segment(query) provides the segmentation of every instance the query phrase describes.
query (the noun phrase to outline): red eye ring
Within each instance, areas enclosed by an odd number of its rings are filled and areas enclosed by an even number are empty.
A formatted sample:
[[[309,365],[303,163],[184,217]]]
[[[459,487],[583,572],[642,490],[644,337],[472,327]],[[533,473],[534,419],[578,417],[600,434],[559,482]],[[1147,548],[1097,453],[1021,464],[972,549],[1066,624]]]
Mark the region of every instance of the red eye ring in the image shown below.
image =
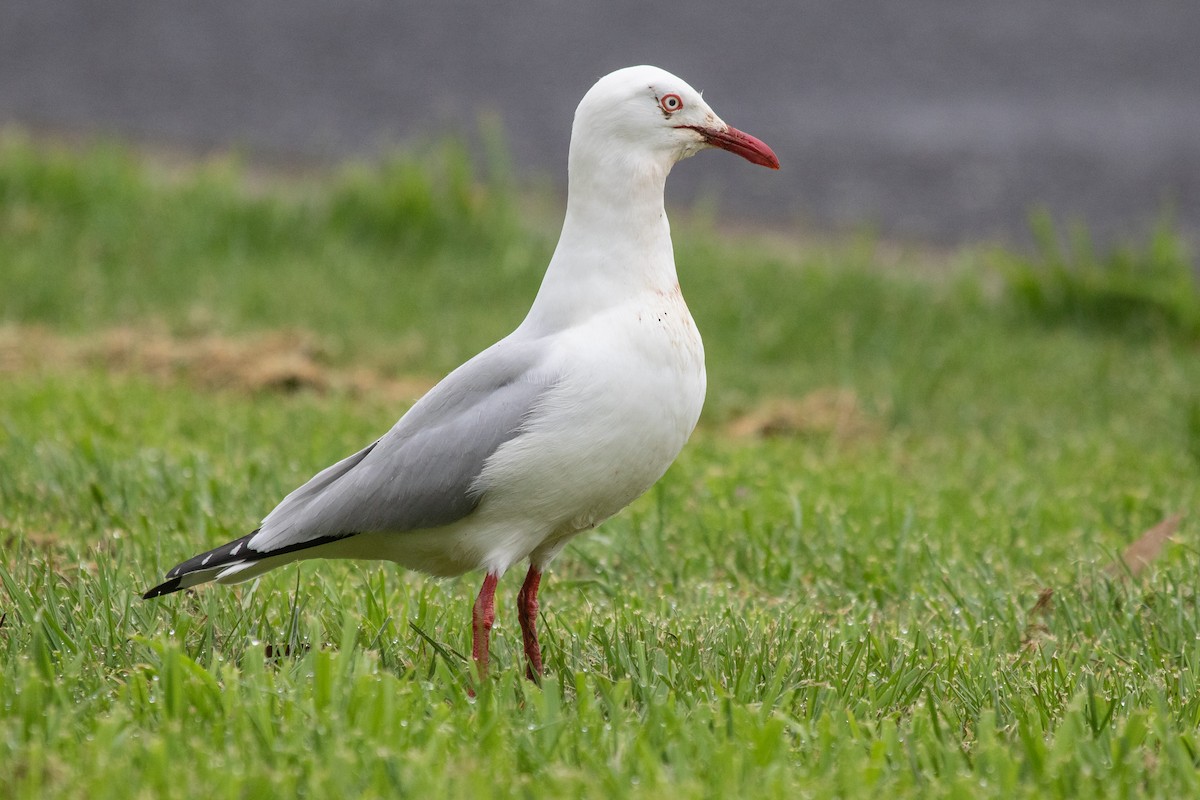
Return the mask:
[[[681,97],[677,94],[671,93],[665,95],[660,98],[660,105],[664,112],[668,114],[682,110],[684,104]]]

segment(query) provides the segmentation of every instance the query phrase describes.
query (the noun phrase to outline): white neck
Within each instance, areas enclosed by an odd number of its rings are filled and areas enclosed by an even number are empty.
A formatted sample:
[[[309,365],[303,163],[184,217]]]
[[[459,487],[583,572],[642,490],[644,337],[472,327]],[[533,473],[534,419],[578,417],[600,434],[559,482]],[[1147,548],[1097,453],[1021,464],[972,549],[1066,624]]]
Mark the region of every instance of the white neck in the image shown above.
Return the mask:
[[[654,153],[612,147],[574,146],[579,137],[574,137],[569,160],[569,182],[567,208],[560,239],[532,307],[522,327],[539,334],[568,327],[593,314],[648,291],[673,291],[677,282],[669,225],[664,207],[665,182],[673,161]]]

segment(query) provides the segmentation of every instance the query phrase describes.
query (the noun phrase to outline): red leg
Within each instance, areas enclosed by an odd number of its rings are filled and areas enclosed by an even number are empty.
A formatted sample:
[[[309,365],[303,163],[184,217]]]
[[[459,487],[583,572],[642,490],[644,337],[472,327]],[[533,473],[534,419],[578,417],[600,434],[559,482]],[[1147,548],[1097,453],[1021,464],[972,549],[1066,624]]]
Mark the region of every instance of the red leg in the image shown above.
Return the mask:
[[[490,644],[490,634],[495,618],[495,602],[494,597],[498,579],[496,575],[489,573],[485,576],[483,584],[473,608],[473,632],[472,657],[476,664],[480,679],[487,678]]]
[[[538,609],[537,594],[542,573],[531,564],[517,599],[518,616],[522,630],[525,651],[527,658],[527,677],[536,683],[543,673],[543,667],[539,642],[537,637],[536,624]]]

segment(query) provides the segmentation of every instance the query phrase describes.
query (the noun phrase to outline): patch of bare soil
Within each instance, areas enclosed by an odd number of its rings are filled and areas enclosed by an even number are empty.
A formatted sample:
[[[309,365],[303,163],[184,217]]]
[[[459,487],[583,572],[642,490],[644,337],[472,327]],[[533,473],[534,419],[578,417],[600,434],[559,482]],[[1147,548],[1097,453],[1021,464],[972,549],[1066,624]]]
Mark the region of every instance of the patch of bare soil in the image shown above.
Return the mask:
[[[799,398],[776,397],[768,399],[729,422],[725,429],[728,435],[738,438],[764,438],[786,436],[831,436],[841,440],[857,440],[878,438],[884,433],[883,423],[865,409],[858,395],[849,388],[818,388]]]
[[[316,337],[303,331],[284,331],[233,337],[212,333],[191,337],[178,337],[160,330],[118,327],[87,336],[65,336],[39,326],[0,326],[0,374],[36,371],[50,372],[93,367],[115,374],[138,374],[164,381],[186,380],[204,389],[261,392],[334,391],[372,394],[410,400],[426,392],[435,382],[425,377],[391,377],[368,367],[340,367],[329,364],[327,356]]]

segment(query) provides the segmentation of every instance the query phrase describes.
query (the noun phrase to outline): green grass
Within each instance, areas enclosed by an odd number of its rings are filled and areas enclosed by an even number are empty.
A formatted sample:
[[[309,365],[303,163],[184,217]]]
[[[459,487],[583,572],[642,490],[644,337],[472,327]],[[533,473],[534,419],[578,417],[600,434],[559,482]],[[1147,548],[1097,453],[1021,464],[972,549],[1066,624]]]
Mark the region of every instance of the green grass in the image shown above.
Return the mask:
[[[707,343],[711,390],[703,425],[677,464],[646,498],[563,552],[542,591],[548,676],[542,688],[523,681],[513,574],[502,580],[492,680],[469,698],[469,611],[479,576],[440,582],[378,564],[324,563],[287,568],[242,588],[214,588],[146,603],[138,595],[179,559],[242,533],[299,480],[378,435],[402,410],[373,395],[247,392],[53,362],[0,375],[0,795],[16,798],[515,796],[670,797],[1188,797],[1200,792],[1200,628],[1194,519],[1143,575],[1116,580],[1102,569],[1143,531],[1173,512],[1194,510],[1200,493],[1200,371],[1194,335],[1154,311],[1072,314],[1029,303],[1031,285],[1059,280],[1041,261],[1005,261],[999,293],[983,257],[965,252],[935,281],[917,252],[886,268],[871,241],[807,248],[717,238],[698,221],[676,220],[677,258],[685,291]],[[0,321],[86,337],[111,326],[163,326],[180,336],[303,328],[320,338],[330,364],[436,375],[508,331],[524,314],[553,241],[543,199],[525,200],[498,179],[481,182],[454,148],[382,168],[249,189],[238,167],[224,162],[170,178],[116,147],[57,154],[17,141],[0,148]],[[759,441],[728,438],[724,423],[765,400],[833,387],[854,391],[870,423],[859,436],[817,431]],[[1181,283],[1164,302],[1183,309],[1197,301]],[[1033,610],[1047,588],[1053,603]]]
[[[1013,297],[1035,317],[1049,323],[1096,327],[1102,330],[1119,330],[1126,335],[1168,333],[1194,340],[1200,338],[1200,294],[1195,266],[1188,250],[1165,219],[1143,247],[1119,247],[1107,253],[1098,253],[1085,229],[1076,229],[1065,245],[1046,214],[1035,214],[1032,226],[1037,246],[1036,257],[1008,254],[1003,258],[1004,270]]]

